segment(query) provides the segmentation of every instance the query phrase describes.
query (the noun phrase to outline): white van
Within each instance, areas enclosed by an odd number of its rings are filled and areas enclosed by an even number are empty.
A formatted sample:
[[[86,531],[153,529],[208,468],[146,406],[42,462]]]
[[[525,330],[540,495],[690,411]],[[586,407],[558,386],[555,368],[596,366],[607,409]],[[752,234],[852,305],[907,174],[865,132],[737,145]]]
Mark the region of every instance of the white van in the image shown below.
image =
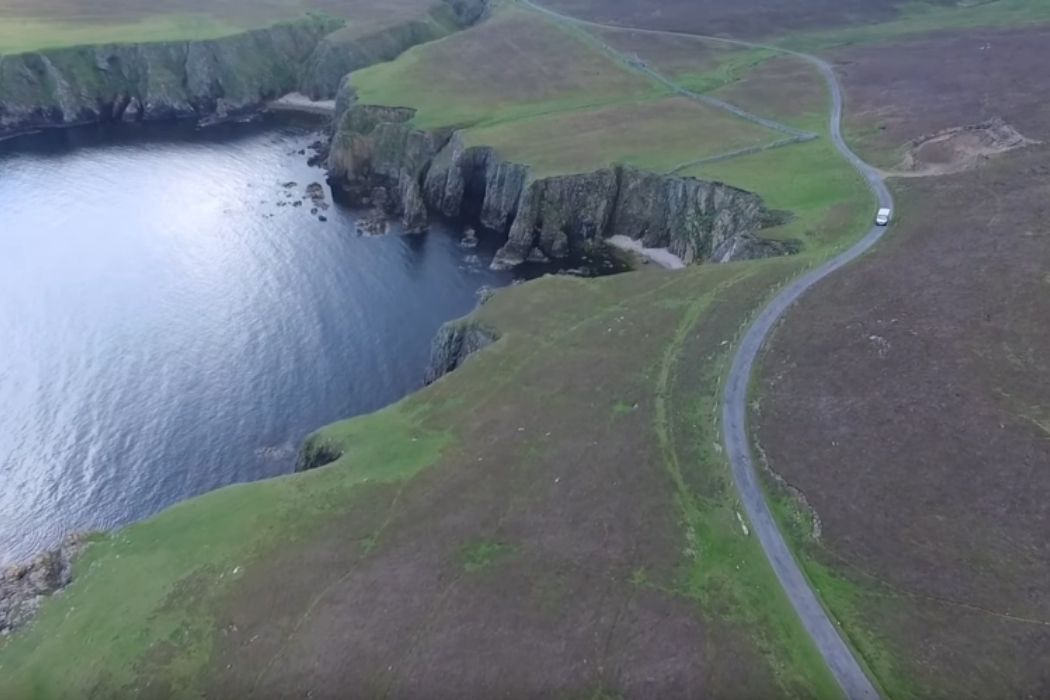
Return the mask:
[[[890,220],[892,212],[890,208],[879,208],[876,215],[875,220],[876,225],[881,226],[887,226]]]

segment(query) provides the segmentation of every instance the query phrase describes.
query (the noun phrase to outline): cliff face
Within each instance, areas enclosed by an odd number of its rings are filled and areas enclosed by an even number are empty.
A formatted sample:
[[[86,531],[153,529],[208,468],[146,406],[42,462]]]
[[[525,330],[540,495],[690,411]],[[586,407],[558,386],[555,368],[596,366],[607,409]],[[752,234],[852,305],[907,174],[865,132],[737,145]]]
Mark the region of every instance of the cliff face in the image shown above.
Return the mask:
[[[490,0],[441,0],[432,7],[427,16],[360,36],[352,26],[332,33],[321,41],[306,63],[299,90],[315,99],[328,99],[335,95],[344,76],[354,71],[379,62],[392,60],[410,47],[440,38],[477,22],[487,11]]]
[[[498,340],[499,336],[496,331],[469,319],[462,319],[444,324],[432,341],[430,359],[424,378],[425,384],[429,385],[460,366],[473,354]]]
[[[82,47],[2,57],[0,61],[0,136],[27,129],[87,122],[147,120],[234,113],[295,89],[301,68],[322,37],[340,25],[329,19],[311,18],[214,40]]]
[[[442,149],[447,138],[438,133],[418,130],[408,125],[416,112],[407,108],[370,107],[348,109],[342,115],[331,146],[328,164],[330,177],[342,179],[344,197],[353,207],[374,206],[388,215],[401,218],[407,232],[418,232],[427,228],[427,212],[421,193],[422,178],[434,156]]]
[[[329,176],[347,191],[351,204],[378,206],[390,216],[401,217],[407,231],[425,229],[428,211],[469,221],[506,235],[507,241],[497,255],[493,267],[511,267],[522,263],[532,254],[558,260],[577,255],[604,239],[618,234],[641,241],[647,247],[667,248],[687,263],[722,262],[795,252],[794,245],[761,239],[755,234],[773,218],[757,195],[720,183],[653,173],[620,165],[588,173],[541,178],[534,177],[527,166],[503,161],[491,148],[466,146],[459,134],[422,131],[412,126],[413,109],[357,105],[351,88],[345,84],[339,99],[340,114],[329,161]]]
[[[33,561],[25,565],[12,567],[5,571],[0,571],[0,635],[5,635],[19,628],[29,620],[44,598],[64,588],[72,579],[72,562],[87,544],[81,537],[69,537],[59,548],[39,554]]]
[[[300,449],[295,467],[295,473],[308,471],[325,466],[337,460],[342,456],[342,452],[327,444],[317,432],[308,436]]]

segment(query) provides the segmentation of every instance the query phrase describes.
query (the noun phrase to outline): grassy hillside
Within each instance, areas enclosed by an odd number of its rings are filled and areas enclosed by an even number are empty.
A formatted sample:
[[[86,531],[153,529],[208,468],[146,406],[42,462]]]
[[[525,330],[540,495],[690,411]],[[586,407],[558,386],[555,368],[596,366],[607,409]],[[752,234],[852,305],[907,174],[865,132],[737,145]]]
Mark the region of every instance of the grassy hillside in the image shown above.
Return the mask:
[[[838,697],[838,690],[807,640],[742,519],[718,444],[718,382],[742,323],[773,288],[856,231],[844,230],[839,238],[814,238],[806,256],[669,273],[650,270],[599,280],[549,278],[500,293],[477,313],[476,321],[498,329],[503,339],[443,381],[381,413],[325,428],[318,438],[344,454],[336,463],[314,472],[224,489],[99,540],[77,565],[77,583],[47,605],[35,625],[0,648],[1,689],[17,694],[110,693],[146,688],[232,695],[263,686],[277,691],[355,687],[398,695],[451,682],[480,693],[544,682],[565,693],[614,696],[676,685],[691,693]],[[363,101],[417,106],[421,125],[470,124],[467,136],[548,171],[584,169],[619,160],[665,169],[732,147],[774,139],[777,135],[727,113],[668,94],[668,88],[630,69],[580,35],[523,10],[510,10],[482,25],[354,75]],[[781,179],[756,185],[781,206],[803,209],[805,196],[791,192],[787,170]],[[826,206],[868,208],[863,195],[839,189],[827,196]],[[809,109],[818,114],[825,96],[818,91]]]
[[[411,106],[418,110],[415,122],[420,128],[461,127],[467,143],[494,146],[505,158],[534,166],[539,175],[591,170],[615,163],[625,163],[666,172],[688,163],[780,139],[783,135],[687,97],[675,96],[671,87],[629,66],[624,58],[606,50],[596,36],[525,9],[509,8],[483,24],[439,41],[416,47],[399,60],[356,72],[352,81],[363,104]]]
[[[755,310],[785,281],[853,241],[873,214],[871,197],[826,139],[825,88],[807,66],[766,51],[735,50],[682,37],[582,31],[512,6],[485,23],[353,75],[362,102],[416,107],[416,125],[462,127],[466,138],[547,173],[576,171],[620,161],[662,170],[779,138],[768,129],[672,92],[601,45],[606,43],[700,92],[821,135],[818,140],[687,167],[683,173],[751,189],[792,217],[768,235],[802,240],[801,256],[668,272],[647,269],[598,281],[554,276],[500,292],[471,318],[499,332],[502,338],[442,381],[377,414],[323,428],[315,439],[342,457],[318,471],[217,491],[96,541],[77,565],[74,585],[46,604],[33,627],[0,643],[0,696],[35,697],[131,694],[240,696],[251,692],[417,696],[427,693],[484,696],[515,692],[586,697],[655,696],[838,697],[838,690],[795,619],[743,517],[721,449],[718,402],[735,339]],[[937,695],[955,664],[966,665],[970,647],[948,660],[907,645],[918,618],[886,590],[848,576],[813,549],[812,518],[778,492],[777,508],[793,532],[813,580],[884,688],[905,696],[920,688]],[[894,10],[864,36],[926,28],[972,10],[880,4]],[[1041,17],[1038,4],[1003,0],[965,16],[999,20],[995,6],[1017,21]],[[812,444],[785,430],[777,448],[804,453],[834,442],[824,433]],[[949,208],[919,208],[917,195],[904,198],[901,217],[938,217]],[[865,494],[849,493],[823,503],[840,515]],[[625,5],[581,1],[607,20]],[[845,338],[864,309],[843,315],[838,333]],[[804,326],[795,352],[800,364],[807,360]],[[920,682],[926,661],[948,665]],[[863,288],[844,291],[843,298],[867,299]],[[836,472],[819,483],[853,483]],[[811,33],[799,45],[831,41]],[[779,416],[793,416],[788,399]]]
[[[47,607],[35,625],[0,651],[3,693],[12,697],[122,693],[160,688],[188,695],[201,690],[230,694],[264,686],[273,692],[369,687],[401,694],[428,685],[442,656],[460,689],[493,690],[502,687],[472,660],[475,646],[487,649],[487,662],[524,684],[550,681],[562,691],[638,693],[649,664],[670,664],[666,674],[715,696],[747,689],[757,694],[836,697],[836,690],[787,606],[756,542],[747,535],[716,445],[715,413],[721,372],[740,321],[770,287],[798,268],[798,261],[785,259],[757,266],[727,266],[591,280],[551,278],[500,293],[476,317],[503,334],[499,343],[438,384],[379,414],[325,428],[320,439],[344,453],[336,463],[315,472],[221,490],[99,540],[77,566],[77,582]],[[331,620],[351,621],[356,633],[348,639]]]
[[[366,32],[426,14],[434,0],[221,0],[214,2],[199,0],[179,0],[159,4],[142,0],[94,0],[88,3],[71,0],[0,0],[0,55],[53,48],[104,43],[124,43],[216,38],[301,17],[310,11],[352,20],[355,31]]]

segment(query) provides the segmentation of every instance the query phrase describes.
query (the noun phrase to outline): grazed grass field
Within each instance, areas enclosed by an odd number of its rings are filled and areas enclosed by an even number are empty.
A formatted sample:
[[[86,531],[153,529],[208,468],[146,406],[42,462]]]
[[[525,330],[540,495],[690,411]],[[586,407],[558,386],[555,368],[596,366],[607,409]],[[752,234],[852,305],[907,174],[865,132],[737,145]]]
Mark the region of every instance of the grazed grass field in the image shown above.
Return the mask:
[[[467,142],[493,146],[506,158],[535,166],[538,175],[590,170],[620,162],[666,171],[692,161],[774,141],[779,134],[715,108],[672,95],[670,87],[625,67],[584,32],[560,25],[530,10],[510,9],[481,25],[442,40],[413,49],[400,60],[354,73],[353,82],[362,103],[412,106],[419,109],[414,123],[423,128],[462,126]],[[703,65],[725,72],[723,52],[690,40],[696,54],[711,56]],[[725,82],[710,78],[708,85],[721,85]]]
[[[466,130],[468,144],[495,145],[504,158],[533,166],[537,176],[574,172],[586,172],[615,163],[622,163],[666,173],[687,162],[767,142],[773,139],[769,131],[712,108],[681,97],[670,97],[656,100],[619,103],[602,107],[561,112],[525,119],[501,122],[494,126]]]
[[[666,96],[669,90],[623,70],[606,56],[534,13],[510,8],[480,25],[441,40],[412,49],[398,60],[356,72],[352,81],[363,103],[386,105],[413,105],[419,112],[415,123],[423,128],[447,126],[489,125],[514,119],[607,104]]]
[[[88,44],[163,41],[214,38],[297,18],[309,12],[318,12],[351,20],[355,29],[364,32],[425,14],[435,0],[217,0],[180,0],[161,4],[139,0],[93,0],[89,3],[72,0],[0,0],[0,54]]]

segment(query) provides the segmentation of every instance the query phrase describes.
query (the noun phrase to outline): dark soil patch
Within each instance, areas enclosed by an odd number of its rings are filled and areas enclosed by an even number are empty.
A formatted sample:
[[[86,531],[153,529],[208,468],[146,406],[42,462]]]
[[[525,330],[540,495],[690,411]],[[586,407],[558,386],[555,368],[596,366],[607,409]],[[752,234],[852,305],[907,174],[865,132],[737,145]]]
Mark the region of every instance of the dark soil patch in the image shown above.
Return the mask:
[[[1034,147],[1000,156],[979,169],[963,174],[898,183],[900,226],[876,254],[825,282],[791,311],[766,352],[759,385],[758,437],[775,471],[804,493],[823,523],[823,536],[814,553],[865,591],[858,622],[891,650],[898,672],[916,682],[919,697],[1046,697],[1050,691],[1045,660],[1050,657],[1050,372],[1050,175],[1048,147]]]
[[[737,0],[733,3],[722,0],[666,0],[656,3],[638,2],[630,0],[550,0],[549,6],[561,12],[593,21],[653,29],[672,30],[711,35],[754,37],[780,35],[792,30],[833,27],[859,23],[884,21],[894,18],[906,0],[785,0],[774,2],[767,0]],[[929,4],[956,4],[949,0]]]
[[[885,165],[895,162],[908,142],[949,129],[1001,118],[1026,137],[1041,140],[1050,138],[1050,81],[1050,26],[1021,29],[957,31],[887,44],[846,48],[830,53],[848,95],[847,108],[851,131],[863,154]]]

